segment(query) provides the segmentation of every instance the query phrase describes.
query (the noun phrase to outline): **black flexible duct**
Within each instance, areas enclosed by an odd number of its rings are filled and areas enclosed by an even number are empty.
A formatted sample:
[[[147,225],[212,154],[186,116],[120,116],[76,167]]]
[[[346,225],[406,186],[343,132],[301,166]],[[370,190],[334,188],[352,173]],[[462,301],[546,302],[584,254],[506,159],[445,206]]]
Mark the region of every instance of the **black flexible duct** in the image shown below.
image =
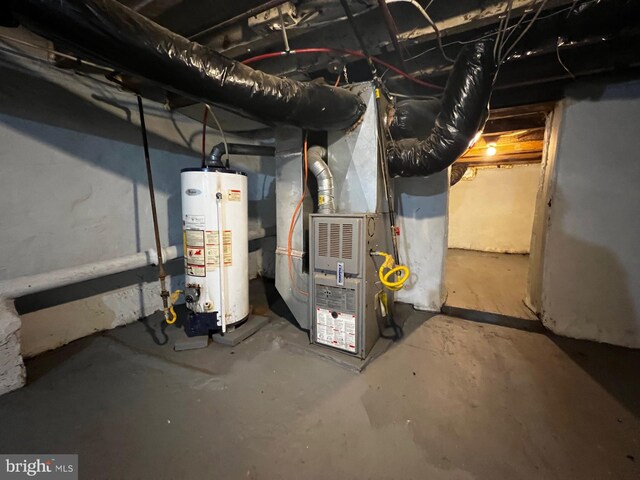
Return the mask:
[[[414,99],[404,100],[397,103],[394,114],[389,129],[392,139],[397,140],[414,137],[417,138],[425,138],[434,127],[436,118],[441,109],[441,101],[435,99]],[[467,164],[460,164],[455,162],[451,165],[450,180],[450,186],[453,186],[461,180],[468,168]]]
[[[435,99],[411,99],[399,101],[396,105],[394,114],[389,128],[391,136],[394,140],[398,140],[408,138],[426,138],[434,127],[437,116],[441,110],[441,100]]]
[[[414,138],[390,142],[387,151],[390,175],[407,177],[416,176],[427,176],[446,169],[465,152],[476,133],[481,130],[488,116],[488,106],[496,71],[493,55],[493,45],[491,41],[481,41],[463,48],[457,58],[443,94],[441,111],[436,118],[435,125],[425,140]]]
[[[450,186],[454,186],[456,184],[461,181],[468,168],[466,164],[455,163],[451,166],[450,179]]]
[[[9,13],[25,27],[67,49],[81,56],[112,67],[120,71],[145,78],[170,90],[202,102],[226,104],[244,111],[270,123],[290,124],[313,130],[336,130],[349,128],[360,118],[366,107],[358,97],[343,89],[279,78],[256,70],[221,55],[210,48],[188,40],[158,25],[145,17],[113,0],[4,0],[1,9]]]

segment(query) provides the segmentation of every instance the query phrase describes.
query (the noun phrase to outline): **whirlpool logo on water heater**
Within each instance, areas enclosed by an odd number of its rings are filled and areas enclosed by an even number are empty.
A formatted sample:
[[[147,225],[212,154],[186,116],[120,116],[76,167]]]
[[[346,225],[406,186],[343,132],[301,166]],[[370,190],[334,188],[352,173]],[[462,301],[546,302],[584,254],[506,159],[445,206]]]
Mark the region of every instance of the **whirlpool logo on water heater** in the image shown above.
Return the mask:
[[[78,480],[78,455],[67,455],[4,455],[0,456],[0,480],[16,479],[45,478],[51,480]]]
[[[193,188],[190,188],[185,190],[186,195],[191,196],[196,196],[201,194],[202,192],[201,190]]]

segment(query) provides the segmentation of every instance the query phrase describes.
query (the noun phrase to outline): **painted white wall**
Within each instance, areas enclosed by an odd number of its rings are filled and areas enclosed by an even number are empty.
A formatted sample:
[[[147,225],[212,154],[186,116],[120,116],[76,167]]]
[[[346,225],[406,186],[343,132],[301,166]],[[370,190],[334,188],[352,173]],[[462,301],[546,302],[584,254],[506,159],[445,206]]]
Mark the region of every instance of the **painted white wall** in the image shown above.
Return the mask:
[[[397,224],[400,228],[400,235],[398,242],[400,261],[411,268],[411,275],[404,288],[396,293],[396,301],[412,304],[417,310],[439,311],[447,297],[444,280],[447,245],[449,189],[449,170],[424,178],[396,178],[393,183],[396,198]]]
[[[551,179],[542,274],[542,320],[547,327],[558,334],[631,347],[640,347],[640,230],[638,221],[640,204],[640,164],[638,157],[640,144],[640,81],[614,84],[579,84],[567,92],[567,97],[563,102],[555,156],[555,167]]]
[[[134,96],[92,79],[2,53],[0,60],[0,202],[0,281],[118,257],[155,248],[136,100]],[[156,271],[152,267],[130,273],[26,298],[18,301],[18,310],[22,312],[22,354],[31,356],[94,332],[131,322],[156,311],[161,305]],[[179,172],[181,168],[200,165],[201,124],[180,114],[167,112],[162,105],[145,100],[145,108],[162,242],[164,246],[182,244]],[[265,228],[270,235],[274,234],[274,167],[271,161],[241,156],[232,165],[249,173],[250,229]],[[250,273],[273,275],[273,247],[262,248],[263,243],[272,246],[274,238],[250,242]],[[170,266],[172,288],[179,287],[183,279],[179,261]],[[208,130],[208,147],[221,141],[216,130]],[[228,140],[247,142],[247,138],[228,136]]]
[[[478,168],[475,177],[468,180],[464,178],[451,188],[449,203],[449,248],[453,248],[505,253],[528,253],[529,251],[537,188],[541,172],[539,163],[530,165],[517,165],[510,168]]]

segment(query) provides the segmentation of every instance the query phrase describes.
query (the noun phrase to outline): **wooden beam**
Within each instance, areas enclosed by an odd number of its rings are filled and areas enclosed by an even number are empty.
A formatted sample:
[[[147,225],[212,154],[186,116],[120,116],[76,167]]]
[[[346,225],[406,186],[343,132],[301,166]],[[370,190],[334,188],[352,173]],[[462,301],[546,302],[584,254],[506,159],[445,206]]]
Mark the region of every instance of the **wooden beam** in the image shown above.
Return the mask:
[[[462,157],[454,163],[470,166],[468,167],[477,166],[493,166],[519,164],[530,164],[541,163],[542,157],[541,153],[519,153],[521,154],[498,155],[487,157],[488,156],[480,157]]]
[[[436,22],[436,25],[441,34],[448,35],[465,31],[496,23],[505,13],[508,5],[508,1],[501,1],[484,7],[469,11],[463,14],[459,15]],[[414,43],[418,43],[434,39],[436,37],[434,29],[430,26],[424,26],[426,27],[414,29],[408,32],[401,33],[398,37],[400,41],[404,41]],[[513,0],[511,19],[514,20],[523,15],[526,10],[538,3],[537,0]],[[573,0],[552,0],[547,3],[546,10],[566,5],[571,4]]]

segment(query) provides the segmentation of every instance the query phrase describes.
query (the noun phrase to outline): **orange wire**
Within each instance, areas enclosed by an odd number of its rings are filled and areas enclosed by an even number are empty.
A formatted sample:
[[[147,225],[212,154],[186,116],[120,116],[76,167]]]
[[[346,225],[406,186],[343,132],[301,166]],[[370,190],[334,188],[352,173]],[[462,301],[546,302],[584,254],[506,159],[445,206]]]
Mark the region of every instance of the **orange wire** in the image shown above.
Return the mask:
[[[293,230],[299,216],[300,210],[307,192],[308,168],[308,151],[307,138],[305,134],[304,145],[304,187],[303,192],[296,207],[292,216],[288,236],[287,250],[289,275],[293,286],[297,292],[308,297],[309,293],[301,290],[297,287],[297,283],[293,277],[292,245]]]
[[[342,74],[340,73],[338,76],[334,85],[334,87],[338,87],[339,84],[341,79]]]

